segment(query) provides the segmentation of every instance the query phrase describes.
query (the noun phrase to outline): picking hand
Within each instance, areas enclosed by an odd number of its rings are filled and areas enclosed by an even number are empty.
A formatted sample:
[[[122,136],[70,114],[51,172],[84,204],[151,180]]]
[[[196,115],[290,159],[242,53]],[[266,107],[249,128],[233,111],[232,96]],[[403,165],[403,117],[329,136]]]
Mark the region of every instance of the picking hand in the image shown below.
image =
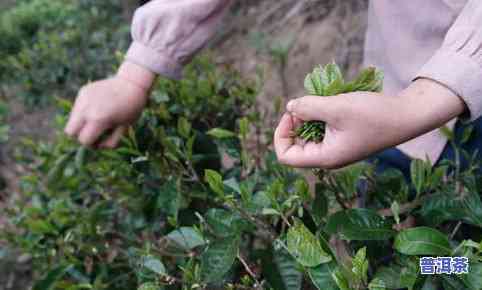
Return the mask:
[[[77,139],[83,146],[94,146],[102,148],[115,148],[127,127],[137,120],[146,104],[150,86],[154,78],[153,74],[142,68],[133,64],[125,63],[120,69],[118,74],[115,77],[91,83],[85,86],[80,90],[67,124],[65,129],[65,133],[72,137]],[[108,131],[110,135],[101,140],[98,139]]]
[[[329,97],[307,96],[291,101],[287,106],[287,113],[283,116],[275,133],[274,139],[275,149],[280,162],[295,167],[316,167],[329,169],[338,168],[361,160],[383,149],[397,145],[430,131],[441,126],[463,112],[465,108],[463,101],[447,88],[433,81],[426,79],[419,79],[398,96],[394,97],[387,96],[377,93],[358,92]],[[311,142],[302,145],[293,138],[293,132],[301,122],[312,120],[318,120],[326,122],[326,131],[323,141],[319,144]]]

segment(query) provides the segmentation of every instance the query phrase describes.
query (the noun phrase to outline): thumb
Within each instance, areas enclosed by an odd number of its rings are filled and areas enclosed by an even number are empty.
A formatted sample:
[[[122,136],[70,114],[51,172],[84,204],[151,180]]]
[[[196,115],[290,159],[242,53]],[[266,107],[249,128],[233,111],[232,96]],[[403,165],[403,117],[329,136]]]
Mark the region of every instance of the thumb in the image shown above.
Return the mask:
[[[287,105],[287,111],[293,115],[304,121],[319,120],[317,121],[333,122],[339,115],[339,105],[335,98],[331,97],[309,96],[305,96],[290,101]]]

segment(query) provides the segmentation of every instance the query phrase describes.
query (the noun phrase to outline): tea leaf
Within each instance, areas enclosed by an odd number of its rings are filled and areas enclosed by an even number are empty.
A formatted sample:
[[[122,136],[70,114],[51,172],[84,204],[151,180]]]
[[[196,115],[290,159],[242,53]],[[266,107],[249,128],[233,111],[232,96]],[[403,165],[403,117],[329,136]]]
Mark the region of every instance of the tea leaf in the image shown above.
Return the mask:
[[[71,266],[58,266],[46,274],[46,275],[43,279],[39,281],[33,286],[33,290],[47,290],[54,289],[55,284],[65,275]]]
[[[416,228],[406,229],[398,234],[395,239],[394,248],[398,251],[406,255],[450,255],[451,249],[448,239],[444,234],[435,229],[427,227],[418,227]]]
[[[77,151],[75,158],[75,164],[78,170],[83,170],[84,164],[85,166],[85,161],[87,153],[88,148],[81,146]]]
[[[177,246],[186,251],[189,251],[197,247],[204,245],[205,241],[198,231],[191,227],[182,227],[173,231],[166,236],[166,238],[175,243]]]
[[[482,263],[478,262],[471,262],[469,266],[469,272],[468,274],[464,274],[460,276],[463,282],[469,289],[474,290],[478,290],[482,289]]]
[[[328,263],[322,264],[316,267],[312,267],[307,269],[308,270],[308,274],[312,282],[317,289],[322,290],[339,290],[337,283],[334,278],[334,274],[337,266],[334,261]]]
[[[310,95],[318,95],[317,87],[316,87],[315,83],[312,78],[312,74],[307,74],[307,75],[305,78],[304,85],[306,92]]]
[[[359,249],[356,254],[352,261],[352,271],[356,278],[364,283],[368,282],[367,281],[368,266],[368,262],[366,254],[366,247],[362,247],[364,248]]]
[[[143,262],[142,266],[151,271],[159,275],[164,275],[166,274],[166,270],[165,267],[161,261],[155,257],[150,255],[148,256],[143,257]]]
[[[385,284],[384,281],[381,280],[377,278],[375,278],[369,283],[368,288],[370,290],[385,290],[387,289]]]
[[[332,276],[340,290],[351,290],[347,278],[345,277],[339,267],[332,273]]]
[[[304,86],[307,94],[318,96],[332,96],[344,93],[359,91],[377,92],[381,91],[383,82],[383,73],[372,67],[363,70],[355,80],[349,83],[345,83],[343,76],[339,67],[334,62],[328,64],[323,67],[316,67],[313,72],[308,74],[304,81]],[[296,130],[295,135],[301,139],[317,143],[321,142],[324,137],[325,130],[325,126],[324,122],[316,121],[309,121],[304,123]]]
[[[358,208],[360,209],[351,209],[334,213],[328,219],[325,229],[328,233],[333,234],[338,233],[342,239],[351,240],[385,240],[395,236],[395,231],[392,230],[392,226],[390,222],[382,217],[372,210]]]
[[[317,224],[321,224],[322,219],[325,217],[328,212],[328,211],[329,202],[323,190],[323,186],[320,182],[315,185],[315,199],[312,204],[312,215],[314,219]]]
[[[374,67],[370,67],[363,70],[354,81],[345,86],[346,92],[356,91],[379,92],[381,91],[383,84],[383,73],[379,71]]]
[[[424,188],[425,184],[427,184],[427,179],[430,174],[431,169],[431,165],[429,163],[419,159],[416,159],[411,162],[410,166],[410,171],[412,183],[413,183],[417,193],[420,194]]]
[[[152,282],[148,282],[140,285],[137,289],[138,290],[158,290],[162,289],[161,286],[156,283]]]
[[[336,83],[340,85],[340,86],[343,85],[344,81],[343,76],[340,69],[337,64],[333,62],[328,64],[321,70],[321,76],[320,76],[322,88],[323,95],[327,96],[331,95],[328,90],[327,88],[329,88],[332,84]]]
[[[205,176],[204,180],[208,183],[211,189],[216,193],[217,193],[219,197],[224,197],[224,187],[222,177],[219,173],[215,171],[210,169],[206,169],[205,172]]]
[[[288,230],[287,237],[287,246],[290,253],[298,262],[304,266],[309,267],[315,267],[321,264],[331,261],[331,256],[326,253],[321,246],[319,240],[300,222],[296,221],[294,225]]]
[[[206,133],[209,135],[220,139],[231,138],[235,137],[237,135],[233,132],[225,129],[219,128],[214,128],[210,130]]]
[[[39,220],[29,220],[26,222],[27,226],[33,233],[40,234],[44,234],[55,233],[57,232],[55,228],[52,224],[47,221],[38,219]]]
[[[392,263],[387,266],[383,266],[379,268],[375,274],[374,279],[378,281],[379,285],[383,285],[387,289],[396,289],[405,288],[412,289],[415,283],[418,276],[417,262],[408,261],[407,263],[401,264]]]
[[[220,240],[215,241],[209,245],[207,249],[201,256],[201,270],[202,276],[204,281],[208,283],[218,281],[230,270],[236,259],[238,253],[239,243],[239,237],[231,236],[231,237]]]
[[[293,257],[287,253],[284,249],[279,249],[281,250],[275,252],[273,258],[276,266],[281,276],[284,286],[286,290],[300,290],[302,285],[303,277],[303,273],[298,269],[297,264]]]
[[[46,176],[47,184],[47,185],[52,186],[56,186],[62,179],[65,168],[71,160],[72,154],[72,152],[64,154],[61,157],[56,160],[53,166],[48,173],[47,178]]]
[[[240,234],[243,230],[251,228],[250,227],[249,223],[241,218],[238,214],[222,209],[212,208],[205,214],[206,221],[209,225],[216,235],[223,237],[229,236],[236,235]]]
[[[185,138],[189,138],[190,137],[191,127],[191,123],[185,118],[182,117],[178,119],[178,123],[177,128],[179,132],[180,135]]]

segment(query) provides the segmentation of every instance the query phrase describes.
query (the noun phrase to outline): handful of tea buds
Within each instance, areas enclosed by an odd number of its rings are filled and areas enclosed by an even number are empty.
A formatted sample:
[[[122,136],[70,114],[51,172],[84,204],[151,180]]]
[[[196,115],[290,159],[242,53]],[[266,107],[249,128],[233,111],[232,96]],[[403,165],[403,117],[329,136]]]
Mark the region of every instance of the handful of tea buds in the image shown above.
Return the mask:
[[[371,67],[364,69],[352,82],[345,82],[344,78],[339,67],[334,62],[323,66],[316,67],[313,71],[306,76],[304,83],[305,88],[308,94],[318,96],[331,96],[346,93],[359,91],[376,92],[380,92],[382,88],[383,78],[383,73],[375,68]],[[318,143],[323,140],[325,132],[325,123],[322,121],[309,121],[304,123],[294,132],[296,136],[308,142],[311,141]]]

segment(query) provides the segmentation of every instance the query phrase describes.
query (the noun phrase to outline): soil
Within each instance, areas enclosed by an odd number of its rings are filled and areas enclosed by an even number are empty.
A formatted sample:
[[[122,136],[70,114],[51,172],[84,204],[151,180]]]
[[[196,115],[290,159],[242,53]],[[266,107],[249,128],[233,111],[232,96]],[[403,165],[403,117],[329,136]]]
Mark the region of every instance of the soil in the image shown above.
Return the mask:
[[[285,101],[291,98],[303,96],[303,81],[306,73],[312,70],[315,65],[335,61],[342,66],[348,76],[353,76],[361,64],[366,20],[367,1],[351,0],[340,1],[336,0],[244,0],[239,2],[214,43],[213,49],[217,62],[234,66],[246,77],[251,78],[256,75],[258,68],[263,71],[264,85],[258,98],[260,105],[269,111],[273,111],[273,100],[281,95]],[[14,196],[19,194],[18,181],[23,172],[22,168],[16,164],[13,157],[20,140],[24,137],[50,141],[53,136],[53,118],[55,109],[51,107],[30,111],[26,109],[17,101],[12,100],[8,102],[11,111],[7,120],[11,128],[9,143],[0,145],[0,178],[6,180],[7,187],[0,189],[0,232],[4,223],[2,216],[3,209]],[[2,258],[2,244],[0,240],[0,289],[27,289],[28,279],[25,263],[18,263],[18,258],[14,255],[8,259]],[[276,58],[269,48],[289,43],[285,63]]]

